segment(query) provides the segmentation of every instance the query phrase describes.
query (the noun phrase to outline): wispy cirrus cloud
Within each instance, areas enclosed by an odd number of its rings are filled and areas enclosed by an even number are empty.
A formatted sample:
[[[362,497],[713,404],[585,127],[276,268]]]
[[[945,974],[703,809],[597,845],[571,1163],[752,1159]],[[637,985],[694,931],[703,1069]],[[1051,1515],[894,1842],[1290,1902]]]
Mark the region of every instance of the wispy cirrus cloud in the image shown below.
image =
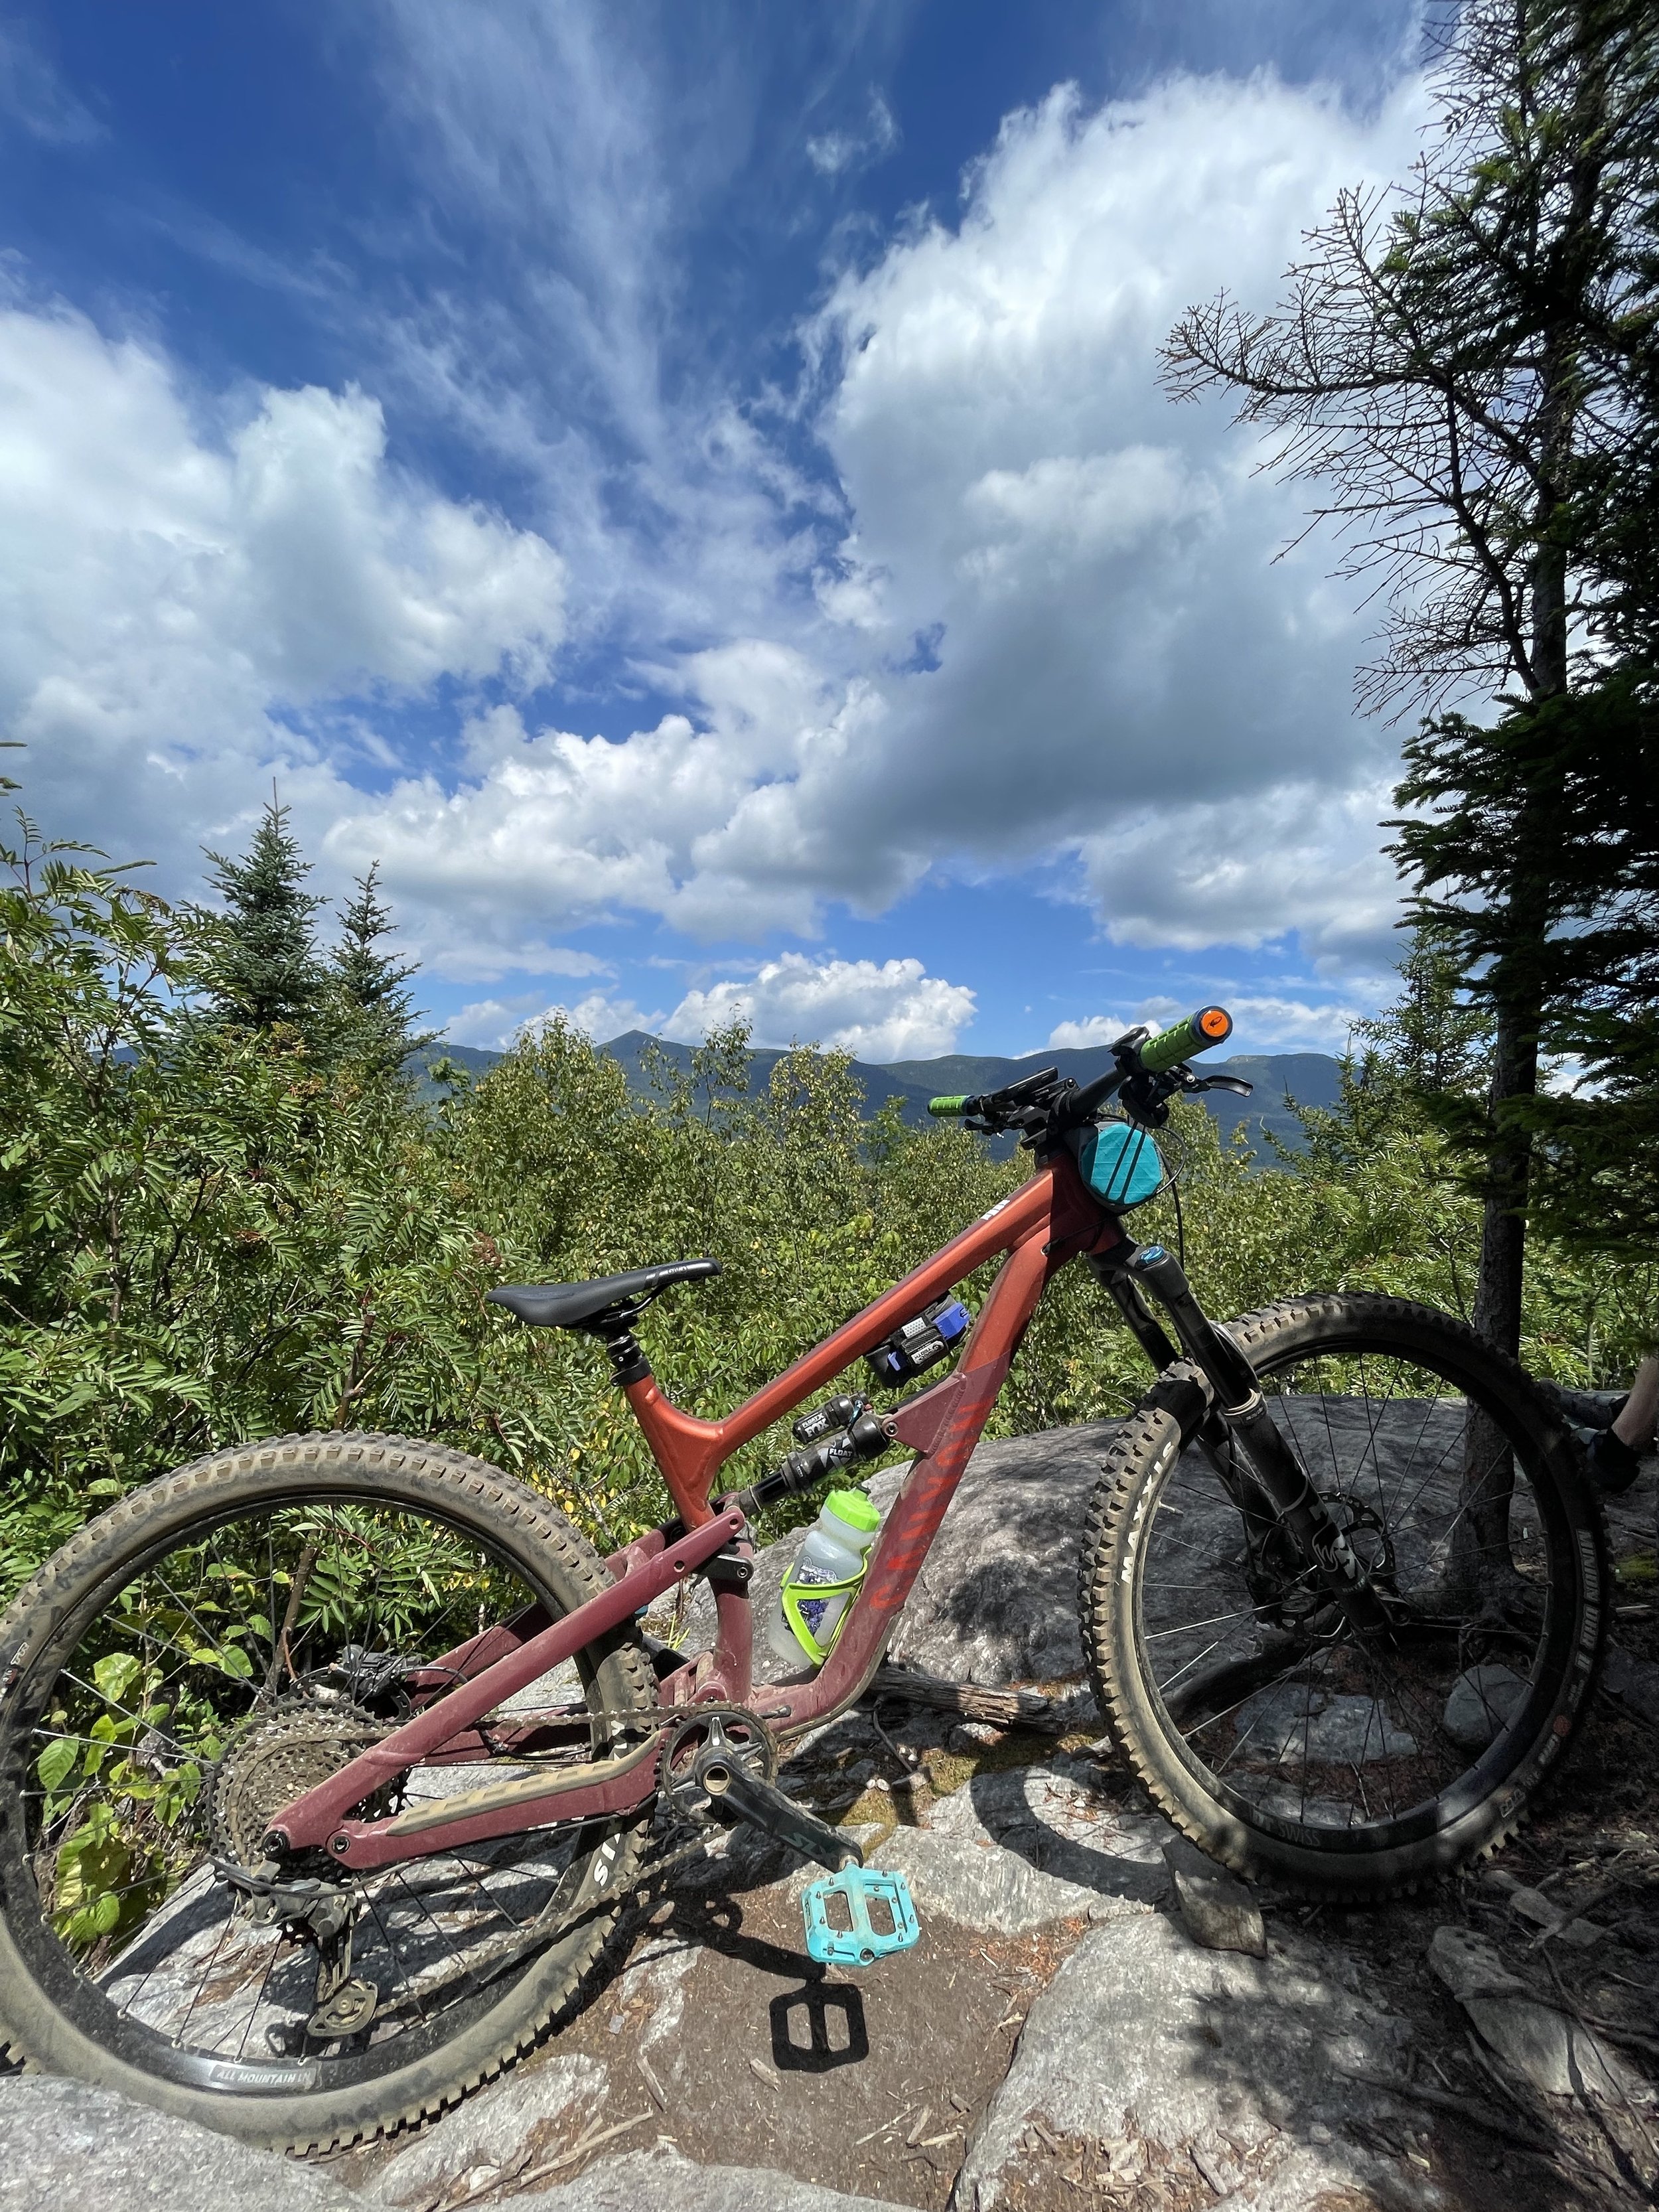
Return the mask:
[[[1412,150],[1420,96],[1409,81],[1365,117],[1329,94],[1255,80],[1173,80],[1134,100],[1091,111],[1069,89],[1012,117],[969,179],[959,219],[923,223],[838,283],[809,334],[818,371],[813,409],[849,528],[805,478],[769,479],[763,429],[744,416],[720,526],[744,574],[715,623],[696,592],[726,557],[703,552],[659,602],[639,570],[617,592],[654,611],[660,636],[695,617],[693,645],[637,655],[653,690],[684,710],[632,731],[621,747],[532,725],[477,777],[416,803],[445,822],[446,882],[499,866],[496,817],[544,790],[582,847],[557,879],[641,905],[696,933],[816,929],[836,901],[874,914],[932,875],[1060,864],[1123,943],[1262,943],[1301,927],[1320,957],[1371,960],[1394,916],[1391,872],[1377,856],[1376,811],[1393,741],[1353,717],[1349,684],[1361,628],[1316,549],[1274,565],[1299,519],[1295,496],[1253,472],[1257,453],[1214,410],[1169,408],[1155,386],[1156,347],[1180,306],[1224,281],[1270,292],[1298,234],[1342,181],[1395,169]],[[655,456],[690,514],[709,486],[691,463],[693,418],[648,408]],[[789,669],[764,699],[710,688],[721,670]],[[352,835],[391,833],[396,810],[368,808]],[[814,597],[790,592],[790,562],[812,564]],[[672,822],[647,793],[653,782],[675,793]],[[627,342],[650,351],[639,324],[622,319]]]
[[[5,123],[46,143],[73,149],[89,146],[106,136],[106,127],[74,91],[25,23],[14,20],[0,24],[0,116]]]

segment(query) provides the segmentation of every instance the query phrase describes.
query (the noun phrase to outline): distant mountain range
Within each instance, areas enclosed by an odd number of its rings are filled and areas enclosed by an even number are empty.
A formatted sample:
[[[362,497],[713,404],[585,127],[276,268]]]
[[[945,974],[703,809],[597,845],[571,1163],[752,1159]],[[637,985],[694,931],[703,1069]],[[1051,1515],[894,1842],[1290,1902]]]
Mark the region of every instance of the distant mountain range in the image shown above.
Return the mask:
[[[1255,1085],[1249,1100],[1224,1092],[1207,1093],[1201,1101],[1217,1121],[1224,1141],[1243,1123],[1247,1141],[1259,1145],[1265,1132],[1296,1150],[1303,1137],[1288,1101],[1311,1107],[1334,1107],[1340,1095],[1340,1063],[1328,1054],[1303,1053],[1267,1055],[1240,1055],[1200,1063],[1206,1072],[1237,1075]],[[892,1097],[901,1100],[906,1121],[925,1123],[928,1099],[936,1095],[990,1091],[1044,1066],[1054,1066],[1084,1085],[1111,1064],[1108,1048],[1056,1049],[1017,1059],[958,1054],[878,1065],[853,1061],[852,1073],[862,1085],[872,1112]],[[682,1068],[690,1069],[693,1048],[634,1030],[599,1048],[621,1064],[635,1092],[647,1091],[646,1054],[651,1047]],[[477,1078],[499,1061],[502,1054],[468,1047],[441,1045],[419,1055],[427,1067],[447,1055]],[[782,1051],[756,1048],[750,1058],[750,1094],[764,1091]],[[428,1076],[422,1088],[434,1089]]]

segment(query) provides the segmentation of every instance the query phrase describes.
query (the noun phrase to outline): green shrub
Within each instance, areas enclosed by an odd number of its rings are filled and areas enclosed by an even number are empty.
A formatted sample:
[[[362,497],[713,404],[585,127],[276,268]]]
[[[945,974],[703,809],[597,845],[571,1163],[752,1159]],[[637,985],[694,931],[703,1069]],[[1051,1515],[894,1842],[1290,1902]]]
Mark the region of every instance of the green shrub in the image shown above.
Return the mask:
[[[204,1018],[199,922],[135,890],[124,875],[25,838],[0,892],[0,1595],[93,1511],[121,1492],[222,1443],[314,1427],[386,1429],[449,1442],[526,1475],[608,1547],[663,1516],[666,1500],[641,1438],[591,1340],[514,1327],[483,1296],[500,1280],[573,1280],[659,1259],[710,1254],[724,1271],[707,1285],[670,1293],[641,1327],[664,1386],[688,1411],[711,1416],[738,1404],[1018,1183],[1029,1161],[996,1162],[960,1128],[908,1129],[890,1110],[868,1121],[845,1056],[792,1052],[752,1100],[742,1030],[712,1036],[685,1075],[664,1063],[647,1098],[631,1098],[619,1066],[558,1021],[431,1112],[385,1064],[282,1028],[246,1032]],[[1304,1288],[1376,1287],[1467,1311],[1478,1235],[1473,1206],[1448,1178],[1440,1138],[1404,1109],[1378,1116],[1353,1083],[1336,1114],[1308,1116],[1309,1151],[1263,1174],[1194,1106],[1178,1107],[1163,1143],[1181,1188],[1133,1218],[1139,1234],[1183,1244],[1200,1297],[1223,1316]],[[999,1433],[1121,1413],[1146,1385],[1144,1361],[1103,1292],[1075,1267],[1060,1275],[1032,1324],[995,1417]],[[1629,1272],[1607,1280],[1540,1246],[1528,1282],[1527,1357],[1539,1371],[1593,1384],[1626,1367],[1651,1324],[1651,1282]],[[748,1449],[739,1474],[788,1448],[778,1432]]]

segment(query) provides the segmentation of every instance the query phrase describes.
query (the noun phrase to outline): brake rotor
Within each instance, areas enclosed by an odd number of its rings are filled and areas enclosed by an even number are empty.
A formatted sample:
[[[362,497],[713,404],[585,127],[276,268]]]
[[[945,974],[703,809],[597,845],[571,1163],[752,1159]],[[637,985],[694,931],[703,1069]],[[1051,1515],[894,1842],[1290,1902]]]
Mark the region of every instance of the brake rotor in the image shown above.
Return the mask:
[[[282,1710],[248,1723],[232,1740],[222,1759],[209,1814],[215,1851],[240,1866],[251,1868],[263,1858],[263,1839],[276,1814],[296,1797],[326,1781],[345,1764],[392,1731],[360,1708],[343,1705],[325,1713],[309,1707]]]

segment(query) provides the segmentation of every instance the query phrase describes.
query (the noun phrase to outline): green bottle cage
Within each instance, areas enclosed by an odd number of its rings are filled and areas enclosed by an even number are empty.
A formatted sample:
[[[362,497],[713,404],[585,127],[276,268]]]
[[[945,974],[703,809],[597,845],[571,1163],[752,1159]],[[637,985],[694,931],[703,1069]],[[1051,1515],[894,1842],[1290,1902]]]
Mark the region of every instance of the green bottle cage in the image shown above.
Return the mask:
[[[852,1611],[851,1598],[862,1584],[866,1570],[862,1567],[857,1576],[835,1583],[795,1583],[792,1572],[784,1578],[781,1595],[783,1613],[798,1643],[814,1664],[822,1664],[832,1651]],[[828,1646],[820,1645],[798,1609],[802,1598],[810,1601],[827,1600],[845,1594],[850,1601],[842,1610]]]

